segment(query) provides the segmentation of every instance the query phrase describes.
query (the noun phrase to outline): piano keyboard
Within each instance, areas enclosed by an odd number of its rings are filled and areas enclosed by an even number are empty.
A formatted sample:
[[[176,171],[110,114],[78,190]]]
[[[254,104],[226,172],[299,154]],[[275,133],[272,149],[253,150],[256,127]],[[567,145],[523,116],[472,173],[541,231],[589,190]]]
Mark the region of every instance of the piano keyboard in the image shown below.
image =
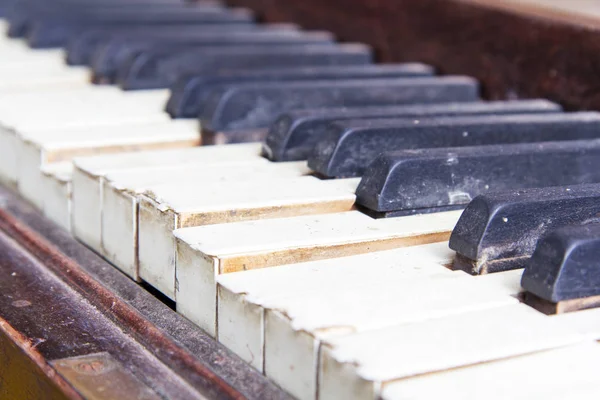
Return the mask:
[[[338,44],[328,32],[307,32],[294,25],[258,25],[249,10],[229,9],[218,2],[179,3],[173,0],[95,0],[85,3],[57,0],[50,6],[39,0],[0,0],[0,29],[11,35],[0,38],[0,181],[136,282],[145,281],[175,303],[175,309],[298,399],[406,399],[597,398],[600,385],[594,373],[600,365],[600,293],[598,216],[600,113],[567,111],[547,100],[481,101],[477,81],[469,77],[436,75],[433,67],[419,63],[373,64],[371,50],[362,44]]]

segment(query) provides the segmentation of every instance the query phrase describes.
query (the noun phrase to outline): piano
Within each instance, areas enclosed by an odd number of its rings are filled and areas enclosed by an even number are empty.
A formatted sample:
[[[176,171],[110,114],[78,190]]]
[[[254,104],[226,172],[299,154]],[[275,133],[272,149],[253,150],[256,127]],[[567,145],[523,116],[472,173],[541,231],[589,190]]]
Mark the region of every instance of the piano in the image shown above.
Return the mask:
[[[0,0],[0,211],[0,397],[10,399],[384,399],[597,399],[600,387],[596,372],[600,366],[600,115],[598,60],[600,8],[594,0],[388,0],[370,1],[194,0]]]

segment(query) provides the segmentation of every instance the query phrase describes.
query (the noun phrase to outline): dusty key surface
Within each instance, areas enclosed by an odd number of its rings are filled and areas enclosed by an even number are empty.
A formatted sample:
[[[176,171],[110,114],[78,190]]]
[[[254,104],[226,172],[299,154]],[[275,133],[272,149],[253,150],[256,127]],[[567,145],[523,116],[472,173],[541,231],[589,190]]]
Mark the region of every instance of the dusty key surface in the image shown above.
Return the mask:
[[[180,76],[171,88],[171,94],[166,109],[171,116],[186,117],[197,117],[202,110],[201,108],[210,95],[210,91],[222,87],[247,82],[271,82],[350,79],[403,77],[418,76],[433,76],[433,68],[424,64],[414,63],[401,64],[371,64],[361,65],[321,66],[277,68],[253,69],[234,71],[225,71],[214,74],[193,74]]]
[[[297,397],[304,399],[314,398],[317,390],[318,358],[322,341],[349,334],[379,329],[399,324],[426,320],[478,310],[489,309],[519,303],[514,296],[520,292],[519,282],[520,274],[511,271],[482,277],[472,277],[463,273],[411,279],[400,281],[394,279],[371,286],[345,288],[342,283],[328,293],[323,292],[305,296],[278,299],[265,307],[264,362],[266,375]]]
[[[363,79],[328,81],[253,83],[240,84],[218,91],[213,92],[201,116],[202,127],[207,133],[225,140],[229,132],[235,135],[235,131],[253,131],[267,128],[281,113],[289,110],[333,106],[349,106],[385,104],[434,103],[453,101],[473,101],[478,99],[478,83],[471,78],[458,76],[440,77],[381,79]]]
[[[382,399],[387,400],[444,398],[453,400],[502,399],[527,400],[534,398],[539,399],[560,400],[570,398],[592,400],[597,398],[600,387],[595,373],[600,366],[600,348],[598,343],[590,343],[506,359],[465,368],[455,369],[444,372],[422,376],[389,384],[383,388]]]
[[[361,399],[378,397],[380,388],[393,381],[419,375],[429,374],[506,358],[553,349],[586,341],[593,337],[567,324],[567,320],[547,316],[523,304],[516,304],[502,307],[450,316],[417,323],[400,325],[384,329],[349,335],[326,340],[320,354],[319,399]],[[590,329],[593,335],[600,327],[600,323],[596,322],[597,326]]]
[[[176,275],[177,285],[176,298],[178,311],[199,325],[206,331],[215,336],[216,306],[216,275],[295,263],[354,255],[401,247],[445,241],[460,215],[455,212],[381,220],[375,220],[359,212],[353,212],[234,223],[182,229],[175,231],[177,242],[177,256]]]
[[[598,260],[600,253],[600,224],[592,223],[581,226],[571,226],[563,227],[551,232],[542,238],[538,243],[534,253],[527,263],[522,282],[523,287],[531,294],[548,304],[549,312],[559,313],[600,306],[600,267]],[[541,304],[541,310],[546,312],[546,308]]]
[[[324,108],[318,109],[294,110],[281,114],[270,128],[263,147],[263,154],[274,161],[287,161],[307,159],[311,153],[315,145],[326,136],[331,123],[349,120],[356,121],[363,120],[389,118],[412,118],[413,125],[420,124],[422,118],[428,119],[433,116],[476,115],[488,114],[492,115],[538,113],[553,113],[562,111],[560,106],[546,100],[521,100],[519,101],[499,101],[485,102],[481,101],[419,105],[391,105],[355,107]]]
[[[21,194],[39,207],[42,202],[43,192],[40,192],[40,168],[48,163],[70,160],[77,156],[96,155],[132,151],[192,147],[200,144],[199,128],[194,121],[171,121],[163,123],[122,125],[111,126],[48,131],[44,130],[21,133],[18,149],[17,182]]]
[[[164,85],[172,81],[175,82],[177,77],[189,73],[212,73],[216,70],[239,70],[242,65],[244,69],[250,68],[254,69],[274,67],[324,65],[364,65],[372,62],[371,48],[361,44],[311,44],[313,45],[279,46],[232,46],[228,47],[216,46],[210,48],[204,47],[173,53],[167,50],[148,51],[129,57],[121,66],[117,77],[117,81],[121,87],[132,87]]]
[[[170,184],[155,188],[141,196],[139,202],[139,231],[138,235],[139,271],[140,277],[170,297],[175,298],[175,264],[176,244],[173,230],[182,228],[260,219],[282,218],[291,216],[336,213],[352,210],[355,199],[354,193],[358,179],[324,181],[314,177],[258,176],[256,180],[250,180],[246,182],[234,182],[227,184],[210,182],[197,186]]]
[[[245,145],[227,146],[195,147],[184,149],[125,153],[74,159],[75,168],[73,176],[73,225],[74,235],[96,251],[101,252],[101,230],[102,190],[104,177],[107,173],[127,169],[148,167],[161,165],[165,166],[178,164],[206,162],[210,164],[217,163],[226,163],[230,160],[253,159],[260,157],[260,144],[246,144]]]
[[[570,140],[562,142],[551,142],[408,150],[382,154],[368,167],[357,190],[357,202],[377,215],[389,216],[405,213],[462,208],[478,195],[493,191],[595,183],[600,181],[600,139],[590,140]]]
[[[429,118],[412,119],[351,120],[333,122],[311,153],[308,162],[309,166],[321,175],[328,177],[341,177],[360,176],[372,161],[384,151],[388,152],[413,149],[436,148],[451,148],[499,144],[525,143],[599,138],[600,113],[591,112],[571,113],[494,115],[456,115],[448,117],[433,116]]]
[[[453,231],[449,244],[450,248],[458,252],[454,267],[474,274],[494,272],[516,268],[524,268],[527,261],[533,252],[538,241],[543,235],[552,230],[563,226],[585,224],[598,221],[600,193],[600,184],[539,188],[491,193],[476,197],[466,208]]]
[[[262,178],[274,179],[291,178],[311,173],[303,162],[279,164],[272,163],[260,157],[237,161],[233,159],[226,163],[216,163],[210,166],[200,158],[198,164],[186,163],[179,165],[159,166],[122,170],[106,174],[104,178],[102,192],[102,255],[121,270],[135,279],[139,279],[138,270],[138,244],[139,196],[147,191],[152,192],[164,186],[193,187],[236,182],[242,183]]]
[[[218,284],[217,339],[259,370],[263,369],[263,359],[264,346],[263,337],[264,315],[263,308],[278,298],[308,296],[320,292],[327,293],[343,284],[344,287],[354,287],[372,286],[389,279],[407,280],[442,275],[455,275],[447,266],[452,262],[453,255],[444,242],[375,252],[353,256],[278,266],[274,268],[259,269],[219,275],[217,279]]]

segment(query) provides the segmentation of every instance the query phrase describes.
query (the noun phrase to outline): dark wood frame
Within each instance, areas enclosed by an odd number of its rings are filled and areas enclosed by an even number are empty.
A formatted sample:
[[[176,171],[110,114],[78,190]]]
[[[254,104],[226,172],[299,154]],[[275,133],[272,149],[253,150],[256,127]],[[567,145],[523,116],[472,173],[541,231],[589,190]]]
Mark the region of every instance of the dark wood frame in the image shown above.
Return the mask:
[[[308,29],[324,29],[335,33],[340,40],[361,42],[373,46],[380,62],[420,61],[434,65],[444,74],[463,74],[473,76],[482,81],[482,95],[489,99],[505,99],[543,97],[559,102],[569,109],[600,109],[600,21],[590,17],[545,9],[534,6],[504,3],[500,0],[304,0],[300,1],[280,0],[227,0],[228,5],[252,8],[265,22],[294,22]]]
[[[264,399],[291,399],[288,395],[224,347],[83,245],[74,240],[68,233],[44,218],[30,206],[0,185],[0,376],[0,398],[59,398],[80,398],[80,394],[68,379],[58,373],[52,362],[85,355],[106,353],[145,387],[165,398]],[[123,388],[123,398],[134,398],[128,390]]]

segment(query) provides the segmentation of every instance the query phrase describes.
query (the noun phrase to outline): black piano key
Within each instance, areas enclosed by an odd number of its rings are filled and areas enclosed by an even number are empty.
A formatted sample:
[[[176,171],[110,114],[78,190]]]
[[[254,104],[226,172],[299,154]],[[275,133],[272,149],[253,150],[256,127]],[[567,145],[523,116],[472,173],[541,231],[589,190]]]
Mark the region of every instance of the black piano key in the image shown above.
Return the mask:
[[[477,82],[472,78],[456,76],[440,77],[348,80],[332,81],[287,82],[240,84],[212,93],[201,116],[201,123],[208,139],[211,135],[219,141],[234,142],[243,139],[243,131],[265,130],[280,114],[288,110],[321,107],[387,104],[428,103],[456,101],[472,101],[477,99],[479,90]]]
[[[332,45],[328,43],[323,43],[317,45],[239,46],[224,47],[220,46],[190,48],[175,54],[167,50],[147,52],[131,55],[128,60],[120,65],[116,80],[123,89],[139,89],[168,87],[175,82],[180,75],[193,73],[198,74],[227,70],[238,70],[257,69],[268,67],[304,66],[313,65],[361,65],[371,63],[372,59],[371,51],[367,46],[355,44]],[[103,76],[94,70],[95,79],[101,80]]]
[[[175,11],[187,10],[193,7],[197,10],[221,13],[227,12],[224,8],[215,5],[179,2],[164,2],[160,0],[145,0],[138,2],[123,2],[93,3],[86,5],[80,2],[54,2],[50,3],[38,2],[34,4],[30,2],[17,2],[8,15],[9,29],[7,33],[9,37],[25,37],[35,24],[40,23],[52,22],[54,27],[60,24],[66,28],[80,28],[91,23],[92,16],[97,14],[105,17],[121,13],[134,23],[134,14],[139,11],[140,15],[147,14],[150,8],[153,15],[158,11],[163,11],[171,14]],[[171,22],[186,21],[179,18],[175,19],[170,15]]]
[[[357,203],[376,216],[392,216],[463,208],[475,197],[492,191],[513,190],[527,188],[571,185],[600,182],[600,139],[584,140],[446,148],[420,149],[383,153],[367,168],[356,191]]]
[[[554,303],[572,300],[581,300],[600,295],[600,224],[593,223],[588,225],[564,227],[550,233],[539,242],[532,257],[528,262],[522,277],[521,286],[530,293],[544,300]]]
[[[5,2],[5,16],[10,25],[9,31],[7,32],[10,37],[24,37],[30,28],[32,22],[68,15],[74,15],[85,12],[89,14],[92,12],[106,10],[137,10],[141,8],[179,9],[183,7],[214,8],[219,8],[225,10],[223,4],[217,1],[204,0],[204,1],[195,2],[164,0],[138,0],[134,1],[130,0],[126,1],[121,0],[99,1],[38,1],[14,0]]]
[[[256,46],[254,47],[318,45],[334,46],[332,34],[325,32],[303,32],[292,29],[256,29],[251,31],[216,32],[211,34],[197,35],[178,35],[174,37],[155,38],[150,40],[144,39],[114,39],[99,49],[93,61],[94,75],[101,76],[108,81],[114,81],[119,67],[123,63],[134,55],[143,53],[147,51],[159,52],[167,58],[169,54],[193,51],[201,54],[202,50],[219,49],[229,47]],[[135,88],[140,89],[153,88],[147,86]],[[161,85],[155,87],[167,87]]]
[[[388,78],[422,76],[432,76],[434,72],[433,68],[424,64],[413,63],[409,64],[383,64],[336,66],[315,66],[307,67],[271,68],[225,72],[220,74],[188,75],[178,78],[176,83],[171,88],[171,96],[165,109],[172,117],[195,118],[201,113],[201,104],[205,103],[211,91],[216,89],[220,89],[234,84],[259,81],[264,82],[314,80],[328,80],[374,78]]]
[[[165,24],[150,26],[118,27],[106,30],[101,28],[85,30],[75,37],[71,39],[67,45],[66,50],[67,55],[66,60],[68,65],[91,65],[93,55],[100,47],[106,45],[112,40],[116,38],[127,39],[131,38],[136,39],[144,38],[148,40],[152,40],[158,37],[180,33],[210,34],[223,33],[235,31],[247,31],[261,29],[266,29],[261,26],[253,24],[232,24],[226,25],[193,23],[183,25]],[[295,25],[289,24],[286,29],[294,29]]]
[[[459,116],[408,120],[404,119],[345,121],[333,122],[314,148],[308,160],[309,167],[325,177],[345,177],[360,176],[368,165],[383,151],[389,151],[425,148],[475,146],[493,144],[569,140],[595,138],[600,137],[600,113],[592,112],[574,113],[471,116]]]
[[[37,17],[28,17],[21,21],[15,18],[11,21],[8,33],[10,37],[26,37],[33,31],[38,38],[46,37],[45,47],[66,45],[70,37],[88,28],[103,27],[107,28],[114,27],[162,24],[188,24],[192,23],[215,24],[245,24],[253,22],[253,16],[248,10],[242,9],[225,10],[217,8],[178,7],[174,8],[168,7],[162,10],[163,6],[150,6],[133,8],[125,6],[103,11],[57,15],[53,14]]]
[[[532,254],[539,239],[547,232],[564,226],[589,223],[593,221],[600,222],[600,184],[539,188],[490,193],[476,197],[465,209],[450,237],[449,246],[458,253],[454,265],[456,269],[461,269],[474,274],[495,272],[524,267],[526,262]]]
[[[301,110],[292,110],[281,115],[271,126],[263,148],[264,155],[273,161],[294,161],[307,159],[316,144],[326,133],[330,123],[335,121],[386,118],[415,118],[463,115],[494,114],[541,113],[558,112],[563,111],[559,105],[546,100],[524,100],[522,101],[504,101],[455,103],[416,105],[332,108]]]

